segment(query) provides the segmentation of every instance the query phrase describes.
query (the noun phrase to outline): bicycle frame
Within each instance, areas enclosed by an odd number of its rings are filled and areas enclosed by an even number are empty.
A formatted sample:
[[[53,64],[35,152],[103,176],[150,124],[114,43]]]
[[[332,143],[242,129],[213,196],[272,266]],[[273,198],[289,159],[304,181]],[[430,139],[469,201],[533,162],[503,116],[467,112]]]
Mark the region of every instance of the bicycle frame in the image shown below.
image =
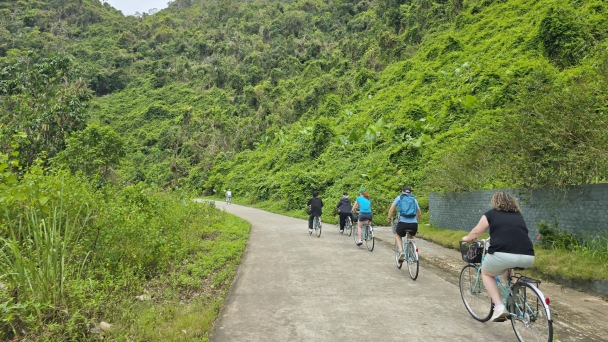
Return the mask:
[[[415,248],[415,255],[417,259],[418,257],[418,248],[413,237],[411,238],[410,239],[406,233],[406,236],[402,237],[401,236],[402,242],[402,252],[404,253],[406,252],[407,244],[411,241],[413,244]]]
[[[371,227],[371,221],[366,220],[368,221],[363,221],[361,226],[362,232],[362,239],[366,239],[367,238],[367,234]]]
[[[496,281],[499,289],[502,295],[501,300],[502,304],[508,309],[509,309],[507,301],[508,296],[513,295],[512,288],[514,284],[510,280],[514,277],[510,275],[511,269],[508,269],[509,274],[507,276],[507,280],[508,284],[505,288],[500,279],[499,276],[495,276]],[[551,322],[551,314],[549,306],[546,302],[546,298],[542,292],[538,288],[535,284],[518,279],[517,282],[527,283],[539,298],[541,298],[542,304],[547,314],[547,319]],[[481,263],[477,270],[477,274],[475,282],[473,288],[479,288],[479,281],[483,282],[481,272]],[[522,319],[518,313],[508,312],[513,316],[519,319]],[[484,246],[484,254],[482,257],[482,263],[485,258],[486,248]]]

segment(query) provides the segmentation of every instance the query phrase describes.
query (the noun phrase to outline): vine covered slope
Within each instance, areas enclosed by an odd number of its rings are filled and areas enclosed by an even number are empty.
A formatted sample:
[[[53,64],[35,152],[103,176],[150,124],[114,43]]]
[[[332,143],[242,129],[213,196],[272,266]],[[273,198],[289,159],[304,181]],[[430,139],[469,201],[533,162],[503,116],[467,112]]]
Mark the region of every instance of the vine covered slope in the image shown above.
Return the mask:
[[[299,206],[312,189],[323,190],[327,197],[338,197],[342,191],[364,187],[378,198],[387,198],[406,183],[419,193],[513,186],[557,186],[605,181],[607,136],[600,127],[606,127],[608,4],[599,0],[470,0],[286,1],[176,0],[159,13],[127,17],[98,0],[0,1],[0,49],[6,106],[0,111],[3,133],[60,126],[55,133],[31,143],[52,156],[66,148],[62,138],[92,123],[113,128],[125,141],[126,150],[118,168],[118,179],[130,183],[142,181],[161,186],[191,186],[210,194],[231,187],[236,196],[279,203],[288,211]],[[65,66],[59,74],[67,83],[50,80],[56,91],[44,108],[64,105],[65,120],[22,104],[26,95],[9,90],[25,88],[40,79],[19,77],[63,55]],[[26,165],[36,158],[23,154]],[[28,115],[13,115],[18,107]]]

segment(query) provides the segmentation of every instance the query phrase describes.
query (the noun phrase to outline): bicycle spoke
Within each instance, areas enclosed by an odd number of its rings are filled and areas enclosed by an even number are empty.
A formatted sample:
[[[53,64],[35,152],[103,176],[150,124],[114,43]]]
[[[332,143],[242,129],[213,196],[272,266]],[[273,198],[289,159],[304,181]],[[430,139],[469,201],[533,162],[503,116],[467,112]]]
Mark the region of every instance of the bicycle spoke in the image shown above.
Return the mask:
[[[478,273],[479,266],[470,264],[462,269],[459,280],[459,285],[462,299],[466,308],[475,319],[482,322],[489,320],[492,314],[493,310],[490,297],[483,285],[480,272]]]
[[[520,282],[514,285],[512,295],[509,301],[509,310],[512,315],[511,320],[513,329],[519,341],[533,341],[542,342],[552,341],[553,335],[552,323],[548,318],[547,312],[543,304],[543,300],[534,290],[530,284]]]
[[[371,226],[372,225],[366,225],[368,226],[364,227],[366,233],[365,236],[365,241],[367,248],[370,252],[373,251],[374,247],[374,241],[373,230]]]
[[[407,243],[406,257],[406,261],[408,265],[408,271],[412,279],[415,280],[417,279],[419,268],[419,262],[418,258],[416,254],[416,248],[413,242],[412,243],[411,241]]]

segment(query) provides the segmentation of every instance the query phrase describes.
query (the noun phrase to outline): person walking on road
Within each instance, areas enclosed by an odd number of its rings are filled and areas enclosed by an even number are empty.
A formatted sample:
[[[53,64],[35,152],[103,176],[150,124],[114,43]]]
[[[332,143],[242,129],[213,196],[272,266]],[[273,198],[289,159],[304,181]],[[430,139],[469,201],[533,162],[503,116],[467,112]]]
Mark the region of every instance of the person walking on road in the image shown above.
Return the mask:
[[[409,234],[409,238],[415,236],[418,230],[418,221],[421,217],[421,213],[419,205],[413,194],[411,192],[411,188],[405,185],[402,189],[401,194],[394,199],[388,213],[388,219],[392,224],[395,237],[400,252],[399,263],[403,263],[404,259],[403,245],[402,238]],[[399,217],[396,223],[393,220],[393,214],[396,208],[399,212]]]
[[[352,221],[352,205],[347,192],[344,192],[342,197],[336,207],[337,210],[339,214],[340,234],[344,231],[345,226],[346,218],[350,217]]]
[[[371,207],[371,202],[369,194],[363,189],[359,190],[360,196],[356,200],[355,204],[353,205],[352,212],[354,212],[359,208],[358,223],[358,239],[357,244],[359,247],[362,243],[362,229],[363,221],[367,220],[372,221],[373,215]]]
[[[322,213],[323,202],[319,197],[318,199],[319,192],[317,191],[313,191],[312,195],[313,197],[309,199],[308,203],[307,203],[309,218],[309,225],[308,223],[309,232],[311,232],[313,228],[313,221],[315,216],[319,216],[319,218],[321,217]]]

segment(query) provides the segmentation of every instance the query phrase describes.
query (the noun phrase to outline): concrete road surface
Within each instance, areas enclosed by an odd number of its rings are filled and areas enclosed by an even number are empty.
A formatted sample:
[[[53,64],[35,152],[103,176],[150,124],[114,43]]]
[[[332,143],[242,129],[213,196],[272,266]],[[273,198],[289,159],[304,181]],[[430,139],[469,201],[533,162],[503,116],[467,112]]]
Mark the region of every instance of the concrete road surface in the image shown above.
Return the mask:
[[[350,236],[339,234],[335,224],[325,224],[320,238],[308,234],[306,221],[247,207],[216,202],[216,206],[250,221],[252,226],[243,259],[211,335],[211,341],[473,341],[517,341],[510,323],[481,323],[474,320],[467,312],[462,302],[458,287],[446,281],[421,264],[419,277],[415,282],[410,279],[405,264],[401,271],[395,267],[393,250],[377,243],[372,253],[364,245],[357,247]]]

